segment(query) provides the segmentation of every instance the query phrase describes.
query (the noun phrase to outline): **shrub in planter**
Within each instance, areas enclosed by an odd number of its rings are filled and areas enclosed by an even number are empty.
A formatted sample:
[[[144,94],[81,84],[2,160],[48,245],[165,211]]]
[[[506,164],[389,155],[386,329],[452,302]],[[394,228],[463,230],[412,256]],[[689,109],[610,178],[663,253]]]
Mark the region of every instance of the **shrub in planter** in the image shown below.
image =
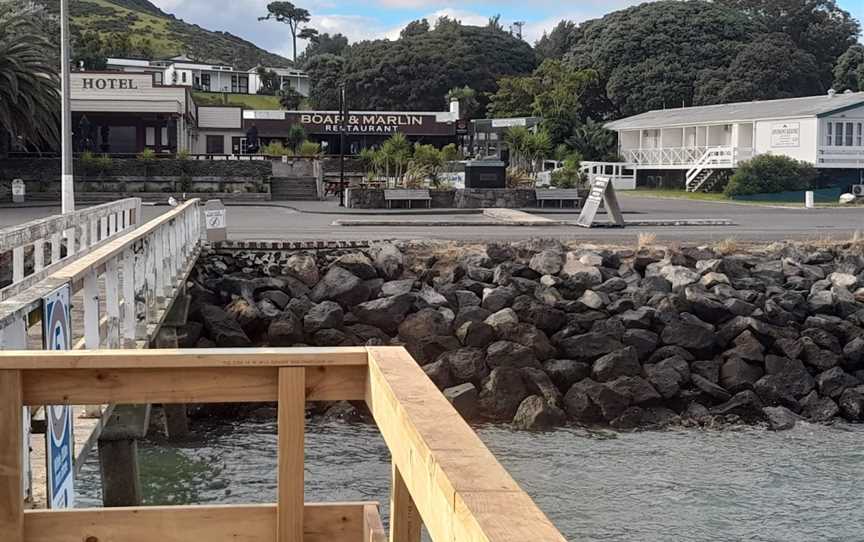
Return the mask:
[[[748,161],[741,162],[724,190],[724,194],[728,197],[746,195],[806,190],[811,187],[817,176],[817,172],[810,164],[784,156],[766,155],[760,155]]]
[[[581,164],[581,157],[578,153],[574,153],[565,158],[563,167],[552,172],[551,177],[551,185],[556,188],[563,189],[571,189],[579,187],[584,181],[583,175],[580,168]]]
[[[321,148],[320,144],[313,142],[309,141],[305,141],[300,144],[298,154],[305,157],[311,157],[318,156],[321,152]]]

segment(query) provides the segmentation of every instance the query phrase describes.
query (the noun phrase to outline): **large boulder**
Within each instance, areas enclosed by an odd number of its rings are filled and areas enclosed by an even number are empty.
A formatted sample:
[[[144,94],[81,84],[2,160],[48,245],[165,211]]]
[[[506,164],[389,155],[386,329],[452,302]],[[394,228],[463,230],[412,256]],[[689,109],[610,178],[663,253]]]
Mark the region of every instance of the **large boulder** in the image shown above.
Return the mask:
[[[603,280],[602,274],[598,268],[592,265],[588,265],[582,262],[579,255],[573,252],[567,252],[565,262],[560,272],[560,276],[565,279],[569,285],[582,289],[588,289],[602,284]]]
[[[380,290],[380,295],[386,297],[397,296],[410,293],[414,286],[414,279],[405,279],[401,280],[396,280],[383,283]]]
[[[286,261],[282,270],[283,274],[292,276],[298,279],[310,288],[315,286],[319,281],[319,273],[316,261],[314,255],[307,253],[298,253],[290,256]]]
[[[509,341],[497,341],[489,345],[486,351],[486,364],[492,369],[503,366],[516,367],[535,367],[539,366],[536,358],[532,349],[523,345]]]
[[[500,327],[507,325],[515,325],[519,323],[519,316],[510,308],[505,308],[494,313],[484,320],[486,321],[484,322],[496,330]]]
[[[530,394],[525,384],[520,370],[512,367],[505,367],[493,368],[488,378],[484,380],[480,394],[479,406],[483,414],[490,419],[506,421],[512,420],[520,404]]]
[[[627,397],[632,405],[640,405],[657,402],[661,400],[661,396],[648,381],[639,376],[623,376],[607,383],[607,386],[622,395]]]
[[[735,414],[747,420],[754,420],[761,417],[763,405],[758,396],[751,390],[745,390],[738,393],[727,401],[710,409],[711,414],[718,415],[724,415]]]
[[[357,252],[346,254],[338,258],[333,264],[347,270],[356,276],[365,280],[372,279],[377,277],[377,272],[371,261],[365,254]]]
[[[342,327],[344,316],[344,312],[341,306],[337,303],[330,301],[324,301],[311,308],[303,318],[304,330],[307,334],[314,334],[320,330],[338,328]]]
[[[839,402],[839,406],[844,417],[850,421],[864,421],[864,385],[853,388],[848,388],[840,395]]]
[[[465,383],[445,389],[443,393],[445,397],[460,414],[464,419],[469,420],[476,418],[479,410],[479,394],[476,387],[470,383]]]
[[[380,276],[386,280],[396,280],[401,276],[404,269],[404,257],[398,248],[391,244],[383,244],[376,247],[377,250],[375,255],[374,264]]]
[[[447,360],[438,358],[440,360],[427,364],[422,367],[423,370],[433,383],[441,390],[451,387],[454,383]]]
[[[561,271],[562,265],[562,256],[559,252],[551,250],[545,250],[531,257],[529,265],[530,268],[541,275],[556,275]]]
[[[836,402],[830,398],[826,397],[819,397],[816,391],[813,391],[801,401],[802,411],[803,416],[814,422],[820,423],[829,421],[836,416],[840,410]]]
[[[464,346],[484,349],[495,340],[496,336],[495,329],[484,322],[475,322],[469,321],[462,324],[456,331],[456,336]]]
[[[701,277],[698,273],[686,267],[674,265],[665,265],[659,269],[658,274],[669,282],[672,286],[673,290],[678,290],[695,283],[699,281]]]
[[[409,315],[402,321],[398,327],[399,337],[406,342],[416,342],[428,337],[435,336],[450,335],[450,325],[442,314],[434,309],[428,308]]]
[[[764,372],[760,366],[748,362],[738,357],[732,357],[722,364],[720,371],[720,385],[731,393],[735,394],[746,389],[752,389],[755,383],[763,376]]]
[[[359,322],[374,326],[392,334],[396,333],[400,324],[411,309],[414,302],[413,296],[406,293],[377,299],[356,305],[352,308],[352,312]]]
[[[483,290],[483,294],[481,306],[493,313],[498,312],[511,306],[514,301],[516,296],[513,290],[508,287],[498,287],[494,288],[487,288]]]
[[[704,351],[710,350],[715,345],[715,333],[713,327],[706,323],[699,321],[696,317],[686,318],[682,317],[674,320],[665,326],[661,335],[661,339],[664,344],[671,345],[677,345],[689,350]]]
[[[624,346],[619,340],[604,333],[591,332],[585,334],[573,336],[560,341],[559,345],[559,349],[565,357],[579,361],[593,360],[599,357],[620,349]]]
[[[830,397],[834,399],[838,398],[847,388],[858,386],[860,383],[857,378],[847,373],[840,367],[834,367],[817,375],[815,379],[820,395]]]
[[[763,407],[763,413],[768,422],[770,430],[779,431],[792,429],[796,423],[802,419],[802,418],[787,408],[780,406],[775,407]]]
[[[589,378],[574,384],[565,396],[564,401],[565,407],[569,415],[578,421],[585,423],[592,423],[603,420],[609,422],[620,416],[630,405],[630,398],[606,385],[596,382]]]
[[[594,362],[592,372],[592,378],[599,382],[605,382],[610,381],[622,376],[638,376],[642,371],[635,348],[629,346],[601,357]]]
[[[369,286],[362,280],[350,272],[338,266],[332,266],[324,277],[315,285],[310,296],[313,302],[319,303],[326,300],[335,301],[347,309],[364,302],[368,300],[370,293]]]
[[[573,384],[586,378],[590,375],[591,367],[588,363],[565,359],[554,359],[543,362],[543,369],[562,393],[565,393],[571,388]]]
[[[531,395],[521,402],[513,419],[514,428],[532,431],[550,429],[564,424],[566,420],[566,414],[558,407],[550,404],[541,397],[536,395]]]
[[[225,307],[225,312],[235,320],[249,337],[255,337],[266,330],[268,321],[257,307],[244,298],[236,298],[230,304]]]
[[[489,372],[485,359],[485,352],[477,348],[460,348],[462,349],[444,353],[439,359],[443,359],[449,367],[455,382],[461,384],[467,382],[479,383],[488,376]]]
[[[304,337],[302,320],[292,311],[286,310],[276,319],[270,323],[268,330],[268,345],[276,347],[286,347],[293,346],[298,343],[302,343]]]
[[[205,331],[210,339],[219,347],[249,347],[253,345],[238,322],[222,309],[214,305],[205,305],[200,306],[200,313]]]

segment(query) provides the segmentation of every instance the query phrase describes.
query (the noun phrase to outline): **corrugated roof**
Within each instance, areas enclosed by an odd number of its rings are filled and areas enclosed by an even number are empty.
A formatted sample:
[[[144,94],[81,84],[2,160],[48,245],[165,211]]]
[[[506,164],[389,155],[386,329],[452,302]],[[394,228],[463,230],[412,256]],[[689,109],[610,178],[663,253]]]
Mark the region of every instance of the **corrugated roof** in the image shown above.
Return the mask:
[[[864,105],[864,92],[845,94],[827,95],[787,99],[749,102],[659,110],[652,111],[607,123],[606,128],[613,130],[644,129],[686,125],[779,118],[823,116],[841,110],[859,105]]]

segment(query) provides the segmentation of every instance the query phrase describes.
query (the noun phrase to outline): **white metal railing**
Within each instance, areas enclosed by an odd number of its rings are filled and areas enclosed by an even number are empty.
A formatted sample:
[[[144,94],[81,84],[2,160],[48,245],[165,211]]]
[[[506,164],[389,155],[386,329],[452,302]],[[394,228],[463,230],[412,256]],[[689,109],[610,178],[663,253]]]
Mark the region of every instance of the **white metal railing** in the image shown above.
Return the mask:
[[[710,151],[723,150],[715,156],[719,159],[709,165],[714,166],[732,167],[741,161],[751,158],[754,154],[753,149],[727,146],[702,146],[696,147],[659,148],[655,149],[625,149],[621,151],[626,162],[639,166],[694,166],[700,163],[703,157]],[[721,161],[721,157],[725,159]]]
[[[632,164],[617,162],[598,162],[585,161],[581,162],[581,170],[587,175],[589,179],[596,175],[602,175],[609,176],[613,185],[616,190],[635,190],[637,177],[636,171],[632,168]]]
[[[0,257],[11,252],[12,268],[12,282],[0,290],[0,302],[38,282],[55,270],[112,238],[138,226],[141,220],[141,199],[129,198],[61,215],[52,216],[0,230]],[[32,246],[32,268],[26,265],[25,259]],[[65,257],[62,252],[64,245],[66,249]]]
[[[153,338],[172,303],[177,292],[182,288],[200,249],[202,227],[199,200],[193,199],[124,235],[118,236],[64,266],[30,288],[0,303],[0,350],[17,348],[26,343],[26,329],[31,313],[38,314],[43,296],[69,283],[72,295],[82,294],[83,323],[73,314],[71,328],[74,347],[91,349],[140,347]]]

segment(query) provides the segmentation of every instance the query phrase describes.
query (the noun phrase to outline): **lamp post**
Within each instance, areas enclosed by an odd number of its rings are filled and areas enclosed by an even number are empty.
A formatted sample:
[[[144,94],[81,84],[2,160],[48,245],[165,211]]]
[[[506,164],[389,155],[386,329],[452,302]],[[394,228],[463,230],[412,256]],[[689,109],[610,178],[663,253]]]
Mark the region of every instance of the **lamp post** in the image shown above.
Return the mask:
[[[340,201],[339,206],[346,206],[345,197],[346,192],[345,181],[345,149],[346,135],[348,123],[348,108],[346,88],[346,84],[342,82],[339,87],[340,93],[340,181]]]
[[[61,153],[62,157],[61,182],[61,206],[63,214],[75,212],[72,142],[72,131],[70,85],[70,55],[69,32],[69,15],[68,0],[60,0],[61,35],[61,88],[62,94],[61,117]]]

